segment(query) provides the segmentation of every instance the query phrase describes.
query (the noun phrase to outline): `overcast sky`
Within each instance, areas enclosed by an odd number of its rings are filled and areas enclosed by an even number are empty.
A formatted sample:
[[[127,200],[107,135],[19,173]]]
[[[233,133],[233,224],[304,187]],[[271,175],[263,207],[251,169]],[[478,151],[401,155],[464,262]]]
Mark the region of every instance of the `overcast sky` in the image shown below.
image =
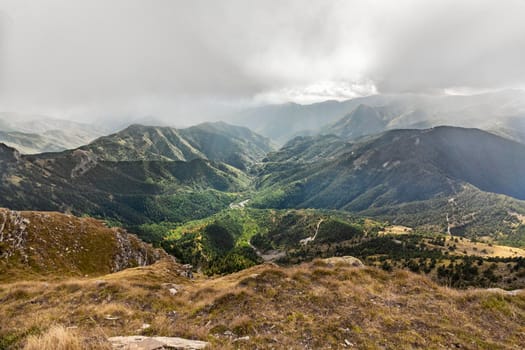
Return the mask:
[[[231,107],[253,103],[296,101],[304,103],[332,99],[342,99],[378,93],[407,92],[440,93],[444,91],[478,91],[525,86],[525,0],[470,1],[446,0],[286,1],[109,0],[0,0],[0,111],[45,114],[66,118],[123,117],[157,116],[161,118],[204,118],[212,109],[216,114]]]

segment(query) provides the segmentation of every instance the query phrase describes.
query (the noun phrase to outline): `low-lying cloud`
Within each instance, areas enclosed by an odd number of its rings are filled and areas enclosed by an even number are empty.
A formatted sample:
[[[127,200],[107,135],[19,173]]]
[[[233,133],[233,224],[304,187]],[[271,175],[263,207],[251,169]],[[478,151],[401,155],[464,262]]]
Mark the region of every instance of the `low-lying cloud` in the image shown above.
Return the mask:
[[[87,119],[107,116],[120,117],[153,115],[182,122],[226,113],[230,107],[259,102],[310,102],[327,99],[340,99],[376,93],[407,92],[439,92],[454,89],[484,90],[525,86],[525,21],[521,18],[525,10],[525,2],[517,0],[489,1],[415,0],[385,1],[251,1],[241,0],[209,1],[137,0],[91,1],[43,0],[39,1],[1,0],[0,5],[0,105],[5,110]]]

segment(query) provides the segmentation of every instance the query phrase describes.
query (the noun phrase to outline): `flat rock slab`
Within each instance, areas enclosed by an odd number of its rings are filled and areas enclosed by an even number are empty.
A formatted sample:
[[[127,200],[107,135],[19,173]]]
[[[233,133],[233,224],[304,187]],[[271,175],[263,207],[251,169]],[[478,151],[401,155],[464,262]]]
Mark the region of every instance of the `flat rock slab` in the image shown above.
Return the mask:
[[[324,259],[322,261],[331,266],[335,266],[340,265],[345,266],[360,267],[364,267],[364,264],[358,259],[354,257],[350,256],[344,256],[340,257],[332,257]]]
[[[174,337],[157,337],[135,336],[118,336],[109,338],[108,339],[114,349],[125,350],[158,350],[162,349],[193,350],[203,349],[210,344],[207,342]]]
[[[504,290],[500,288],[488,288],[484,291],[495,293],[498,293],[511,296],[515,296],[517,295],[525,292],[525,289],[508,290]],[[484,289],[479,289],[482,290]]]

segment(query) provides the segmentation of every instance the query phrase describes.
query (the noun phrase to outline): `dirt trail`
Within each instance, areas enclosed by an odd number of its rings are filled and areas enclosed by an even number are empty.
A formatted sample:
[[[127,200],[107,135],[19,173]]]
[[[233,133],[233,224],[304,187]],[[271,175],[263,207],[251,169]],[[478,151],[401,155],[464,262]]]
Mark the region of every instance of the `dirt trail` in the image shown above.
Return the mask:
[[[232,209],[241,209],[243,208],[249,203],[250,199],[246,199],[246,200],[236,203],[230,203],[229,208]]]
[[[320,219],[320,220],[317,225],[314,235],[310,237],[308,237],[304,239],[300,240],[300,244],[302,245],[306,245],[310,242],[315,240],[317,236],[319,229],[319,228],[321,224],[324,220],[325,219]]]

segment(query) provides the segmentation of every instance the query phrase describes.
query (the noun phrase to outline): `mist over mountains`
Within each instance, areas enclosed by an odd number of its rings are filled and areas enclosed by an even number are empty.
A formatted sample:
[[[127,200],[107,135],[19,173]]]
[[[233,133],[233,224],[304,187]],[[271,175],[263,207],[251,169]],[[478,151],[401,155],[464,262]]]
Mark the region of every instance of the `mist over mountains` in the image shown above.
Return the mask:
[[[75,148],[90,142],[99,137],[108,133],[111,129],[105,126],[89,124],[37,115],[25,115],[21,114],[4,112],[0,114],[0,141],[16,148],[22,153],[31,154],[46,152],[53,152]]]
[[[483,129],[520,142],[525,141],[525,92],[521,90],[502,90],[500,91],[470,95],[448,95],[438,94],[432,95],[414,94],[376,95],[340,101],[328,101],[304,105],[293,103],[265,105],[241,109],[236,108],[207,117],[211,120],[222,120],[235,125],[244,126],[270,139],[277,145],[282,145],[294,137],[321,134],[334,134],[347,139],[354,139],[388,130],[410,128],[420,129],[443,125]],[[158,117],[146,117],[120,118],[118,122],[110,120],[101,120],[95,125],[39,116],[19,116],[13,113],[3,113],[0,117],[0,141],[13,146],[24,153],[34,153],[63,150],[78,147],[104,135],[121,130],[132,124],[178,127],[178,118],[174,115],[174,120]]]
[[[273,139],[282,144],[294,136],[318,134],[320,129],[322,133],[334,133],[353,139],[358,137],[392,129],[415,128],[426,128],[442,125],[477,128],[492,131],[522,141],[524,136],[525,94],[522,90],[507,90],[497,92],[466,96],[454,95],[423,95],[411,94],[389,95],[377,95],[342,101],[329,101],[308,105],[291,104],[267,106],[242,111],[231,120],[235,123],[245,125],[262,134]]]
[[[0,350],[204,349],[522,349],[525,342],[525,38],[525,2],[516,0],[399,0],[319,0],[213,1],[77,0],[2,0],[0,6],[0,316]]]

